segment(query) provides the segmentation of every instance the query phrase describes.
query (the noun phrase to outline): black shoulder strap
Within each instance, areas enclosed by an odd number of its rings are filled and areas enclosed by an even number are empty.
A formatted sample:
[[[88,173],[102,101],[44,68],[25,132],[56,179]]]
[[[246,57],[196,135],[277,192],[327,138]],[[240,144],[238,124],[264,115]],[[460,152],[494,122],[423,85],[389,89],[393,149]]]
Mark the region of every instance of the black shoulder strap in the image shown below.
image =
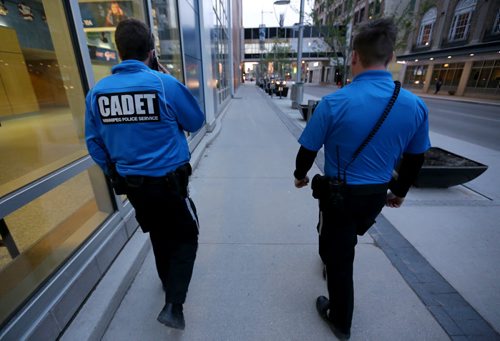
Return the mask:
[[[356,150],[353,154],[352,158],[345,168],[344,171],[344,182],[345,180],[347,168],[354,162],[354,160],[358,157],[361,152],[369,143],[373,138],[380,128],[386,119],[394,104],[400,92],[401,84],[399,81],[394,81],[395,85],[394,93],[390,99],[389,102],[384,111],[368,135]]]

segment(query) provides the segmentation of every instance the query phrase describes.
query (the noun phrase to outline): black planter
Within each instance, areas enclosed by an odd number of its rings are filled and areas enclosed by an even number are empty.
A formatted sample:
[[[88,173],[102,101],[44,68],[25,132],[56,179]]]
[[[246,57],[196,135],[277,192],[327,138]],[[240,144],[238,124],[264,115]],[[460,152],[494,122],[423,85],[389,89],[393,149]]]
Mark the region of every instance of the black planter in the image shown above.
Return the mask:
[[[483,173],[489,167],[480,163],[437,147],[432,147],[425,153],[425,160],[422,168],[414,184],[417,187],[432,187],[445,188],[462,184],[474,179]]]
[[[307,121],[308,119],[308,105],[306,105],[300,104],[300,111],[304,120]]]

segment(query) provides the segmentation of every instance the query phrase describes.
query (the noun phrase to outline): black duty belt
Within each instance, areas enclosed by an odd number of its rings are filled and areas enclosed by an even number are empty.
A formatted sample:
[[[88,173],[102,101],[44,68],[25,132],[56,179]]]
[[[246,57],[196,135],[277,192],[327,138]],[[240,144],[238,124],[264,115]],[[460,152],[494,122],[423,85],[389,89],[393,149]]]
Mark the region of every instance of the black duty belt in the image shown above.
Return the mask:
[[[346,194],[357,195],[366,195],[386,193],[388,189],[388,183],[384,183],[380,184],[374,184],[352,185],[345,185],[344,189],[344,193]]]
[[[158,177],[142,176],[138,176],[130,175],[125,177],[127,182],[130,184],[135,184],[133,183],[142,184],[153,185],[160,184],[164,184],[168,182],[168,177],[166,176]]]

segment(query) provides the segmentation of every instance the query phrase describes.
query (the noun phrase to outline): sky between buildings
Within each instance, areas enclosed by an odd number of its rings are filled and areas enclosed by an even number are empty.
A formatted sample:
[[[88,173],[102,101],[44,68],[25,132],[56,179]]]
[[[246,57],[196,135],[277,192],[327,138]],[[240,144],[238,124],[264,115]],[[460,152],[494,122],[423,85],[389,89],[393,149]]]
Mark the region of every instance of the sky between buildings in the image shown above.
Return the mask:
[[[300,0],[291,0],[289,5],[274,5],[274,0],[242,0],[242,4],[243,26],[247,28],[256,27],[263,23],[268,27],[275,27],[279,26],[279,18],[281,13],[283,13],[285,17],[283,25],[289,27],[296,23],[299,23]],[[304,22],[310,22],[310,15],[315,0],[304,0]]]

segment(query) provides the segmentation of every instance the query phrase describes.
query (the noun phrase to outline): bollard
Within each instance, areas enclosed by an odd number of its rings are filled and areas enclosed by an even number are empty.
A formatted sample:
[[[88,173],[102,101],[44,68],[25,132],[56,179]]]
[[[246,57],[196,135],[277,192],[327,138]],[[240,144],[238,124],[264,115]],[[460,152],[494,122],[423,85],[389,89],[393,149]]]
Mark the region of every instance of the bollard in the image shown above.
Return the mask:
[[[308,100],[307,110],[307,114],[306,121],[309,121],[313,114],[314,110],[318,104],[318,101],[314,100]]]
[[[294,92],[293,88],[295,88],[295,96],[296,97],[292,98],[292,108],[299,109],[300,109],[300,104],[302,103],[303,99],[303,83],[301,82],[297,82],[293,85],[292,90],[292,97]]]

